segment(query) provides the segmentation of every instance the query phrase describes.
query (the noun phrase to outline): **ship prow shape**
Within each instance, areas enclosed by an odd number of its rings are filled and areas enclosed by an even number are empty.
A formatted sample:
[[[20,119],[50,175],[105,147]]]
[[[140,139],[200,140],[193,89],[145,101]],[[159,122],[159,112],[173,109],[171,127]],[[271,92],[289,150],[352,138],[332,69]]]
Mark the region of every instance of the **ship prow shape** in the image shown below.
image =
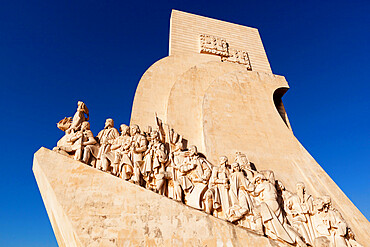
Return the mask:
[[[290,246],[285,243],[273,240],[185,205],[109,174],[101,171],[45,148],[41,148],[34,155],[33,171],[36,179],[59,246]]]

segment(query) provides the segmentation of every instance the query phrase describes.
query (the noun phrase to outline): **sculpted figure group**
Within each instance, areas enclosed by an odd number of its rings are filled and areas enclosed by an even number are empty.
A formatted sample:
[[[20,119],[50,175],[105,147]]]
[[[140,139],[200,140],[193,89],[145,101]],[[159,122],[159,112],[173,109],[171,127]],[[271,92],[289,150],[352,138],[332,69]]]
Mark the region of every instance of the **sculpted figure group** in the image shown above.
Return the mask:
[[[287,190],[281,181],[276,180],[273,171],[269,170],[258,171],[244,153],[236,153],[234,162],[230,162],[227,156],[220,156],[218,164],[211,164],[203,154],[199,153],[196,146],[191,145],[186,149],[183,137],[169,127],[165,130],[163,123],[156,116],[156,127],[143,131],[136,125],[128,126],[124,124],[120,125],[119,131],[114,128],[114,122],[111,118],[106,120],[104,127],[95,138],[90,129],[88,110],[84,102],[78,102],[77,111],[73,118],[65,118],[58,123],[58,128],[65,131],[65,135],[58,141],[57,146],[53,150],[62,154],[67,155],[86,164],[158,193],[222,219],[226,220],[243,227],[253,230],[262,235],[298,246],[316,246],[349,247],[362,246],[355,241],[354,235],[341,215],[339,211],[332,207],[330,196],[315,198],[308,194],[303,183],[297,183],[295,193]]]

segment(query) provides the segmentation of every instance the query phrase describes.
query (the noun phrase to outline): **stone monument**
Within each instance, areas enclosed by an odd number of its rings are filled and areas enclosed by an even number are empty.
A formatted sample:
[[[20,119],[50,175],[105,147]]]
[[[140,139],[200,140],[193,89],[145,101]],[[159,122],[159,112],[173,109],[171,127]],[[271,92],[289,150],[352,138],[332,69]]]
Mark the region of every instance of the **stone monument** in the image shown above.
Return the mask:
[[[73,117],[67,117],[58,122],[58,128],[65,132],[53,151],[43,148],[35,153],[33,170],[59,246],[317,246],[363,246],[370,241],[368,230],[370,225],[367,220],[304,148],[294,136],[281,98],[289,88],[284,76],[273,75],[257,29],[173,10],[171,15],[169,55],[153,64],[141,78],[134,99],[130,125],[121,124],[117,131],[113,119],[107,119],[104,127],[95,137],[90,130],[89,110],[81,100]]]

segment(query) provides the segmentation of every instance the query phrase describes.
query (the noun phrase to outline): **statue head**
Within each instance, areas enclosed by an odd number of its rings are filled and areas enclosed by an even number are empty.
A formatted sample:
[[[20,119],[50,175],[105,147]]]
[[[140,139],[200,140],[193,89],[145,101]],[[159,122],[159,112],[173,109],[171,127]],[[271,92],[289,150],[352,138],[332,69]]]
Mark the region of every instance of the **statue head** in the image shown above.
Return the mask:
[[[159,140],[159,132],[156,130],[152,130],[150,134],[150,139],[153,140]]]
[[[129,133],[130,127],[124,124],[121,124],[120,127],[121,135],[129,135]]]
[[[133,123],[130,127],[130,135],[133,136],[137,133],[140,133],[140,129],[138,125],[134,124]]]
[[[235,172],[240,172],[240,165],[236,162],[235,162],[231,164],[232,171]]]
[[[86,121],[84,121],[81,125],[81,129],[84,130],[90,130],[90,123]]]
[[[80,101],[78,101],[77,106],[78,104],[77,109],[77,111],[83,111],[85,105],[84,102]]]
[[[179,151],[183,150],[184,147],[182,146],[184,146],[182,141],[179,141],[175,143],[175,146],[173,151]]]
[[[240,153],[242,152],[237,152],[236,155],[235,162],[240,163],[238,164],[242,167],[246,167],[250,169],[250,162],[247,157],[246,154]]]
[[[220,156],[219,160],[219,164],[220,166],[225,165],[229,164],[228,163],[228,159],[227,156]]]
[[[296,185],[296,191],[298,195],[303,196],[303,195],[305,192],[305,184],[302,182],[298,182]]]
[[[78,101],[77,111],[80,111],[86,114],[87,116],[86,120],[88,121],[89,119],[89,111],[84,102],[80,101]]]
[[[191,156],[197,155],[197,147],[195,145],[191,145],[189,148],[190,157]]]
[[[105,128],[114,127],[114,123],[113,119],[109,118],[107,120],[106,118],[105,124]]]
[[[314,208],[318,211],[322,211],[324,207],[324,202],[322,198],[316,198],[313,202]]]

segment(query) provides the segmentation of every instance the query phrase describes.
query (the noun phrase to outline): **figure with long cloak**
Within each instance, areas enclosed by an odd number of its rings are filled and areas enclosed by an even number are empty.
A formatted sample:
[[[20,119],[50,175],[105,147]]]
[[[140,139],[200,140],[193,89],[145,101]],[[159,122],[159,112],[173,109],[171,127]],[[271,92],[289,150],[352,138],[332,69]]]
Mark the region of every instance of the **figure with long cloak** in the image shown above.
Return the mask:
[[[315,237],[314,230],[313,231],[312,221],[311,217],[313,213],[313,200],[312,196],[307,194],[305,189],[305,185],[301,182],[296,184],[297,194],[293,194],[288,200],[287,198],[285,210],[289,221],[292,226],[295,227],[302,236],[304,240],[307,244],[313,245]]]
[[[129,127],[123,123],[120,127],[121,135],[114,139],[112,144],[110,148],[111,151],[101,155],[101,161],[102,167],[112,167],[111,171],[113,175],[120,176],[122,171],[122,165],[127,165],[130,167],[127,170],[133,170],[131,162],[128,156],[128,152],[130,145]],[[125,172],[125,177],[127,174]]]
[[[212,208],[208,210],[216,216],[223,219],[227,219],[227,213],[229,209],[231,204],[229,194],[229,186],[230,186],[229,182],[230,174],[228,160],[227,156],[221,156],[219,160],[219,166],[214,166],[212,172],[209,184],[209,189],[207,192],[207,200],[212,199]],[[208,204],[211,204],[209,201]]]
[[[205,210],[205,200],[204,195],[208,188],[208,183],[211,176],[212,170],[212,164],[207,160],[199,155],[195,146],[192,146],[188,149],[192,150],[190,155],[185,163],[192,164],[191,166],[196,167],[190,171],[187,176],[191,181],[193,185],[192,189],[186,196],[186,204],[190,206],[195,208]]]
[[[142,172],[143,172],[144,154],[147,149],[147,140],[145,136],[140,133],[140,129],[138,125],[134,124],[130,126],[131,143],[130,148],[130,153],[131,161],[134,166],[134,170],[133,175],[130,180],[136,184],[142,185],[143,183]]]
[[[98,161],[97,162],[97,168],[102,170],[104,171],[108,171],[109,167],[106,162],[104,165],[102,162],[102,157],[103,155],[108,153],[111,151],[111,147],[114,142],[115,139],[120,135],[117,129],[115,128],[114,127],[114,123],[113,119],[107,118],[105,124],[104,129],[99,132],[97,136],[98,141],[100,145],[99,150],[97,156]],[[95,150],[91,150],[92,154],[93,153],[97,152]]]
[[[258,209],[254,204],[253,199],[249,194],[249,193],[253,192],[255,188],[254,184],[250,182],[241,169],[239,163],[233,163],[231,166],[230,185],[229,196],[230,194],[231,206],[227,214],[228,216],[228,221],[235,223],[239,225],[256,231],[263,236],[263,229],[262,218],[260,217],[260,213]]]
[[[155,130],[150,133],[150,143],[144,155],[144,163],[143,167],[142,172],[143,177],[146,182],[146,187],[154,190],[158,193],[163,195],[165,192],[165,171],[166,163],[168,159],[168,156],[166,151],[165,146],[160,140],[160,136],[158,131]]]
[[[265,227],[265,234],[274,239],[280,239],[288,243],[292,244],[297,243],[298,246],[306,246],[306,245],[295,231],[287,224],[282,211],[279,204],[277,195],[277,191],[274,184],[272,184],[263,174],[259,173],[254,176],[255,189],[252,193],[252,195],[258,197],[260,204],[260,210],[262,218],[263,224]]]

